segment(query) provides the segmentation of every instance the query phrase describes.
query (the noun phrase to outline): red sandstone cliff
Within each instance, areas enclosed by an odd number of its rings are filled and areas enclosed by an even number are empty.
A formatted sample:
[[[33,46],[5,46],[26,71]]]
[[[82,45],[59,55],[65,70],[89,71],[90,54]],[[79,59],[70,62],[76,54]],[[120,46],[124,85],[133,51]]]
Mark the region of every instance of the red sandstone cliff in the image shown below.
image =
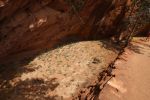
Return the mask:
[[[75,40],[80,39],[78,40],[89,39],[96,39],[104,37],[109,37],[115,34],[119,33],[121,27],[121,22],[124,17],[126,12],[127,2],[129,0],[74,0],[74,2],[70,0],[0,0],[0,58],[15,54],[20,52],[34,50],[40,50],[44,48],[50,48],[61,42],[65,41],[69,41],[75,39]]]

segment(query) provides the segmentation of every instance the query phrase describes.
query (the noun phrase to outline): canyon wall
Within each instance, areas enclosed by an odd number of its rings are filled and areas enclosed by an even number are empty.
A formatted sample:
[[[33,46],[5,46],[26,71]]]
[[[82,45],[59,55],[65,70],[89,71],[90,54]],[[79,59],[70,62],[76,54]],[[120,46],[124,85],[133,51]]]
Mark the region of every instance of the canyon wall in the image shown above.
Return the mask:
[[[123,26],[122,21],[124,19],[128,4],[128,0],[0,0],[0,60],[8,56],[27,51],[47,49],[45,48],[51,48],[60,43],[64,42],[68,42],[77,40],[81,40],[98,39],[106,37],[107,38],[114,35],[119,34]]]

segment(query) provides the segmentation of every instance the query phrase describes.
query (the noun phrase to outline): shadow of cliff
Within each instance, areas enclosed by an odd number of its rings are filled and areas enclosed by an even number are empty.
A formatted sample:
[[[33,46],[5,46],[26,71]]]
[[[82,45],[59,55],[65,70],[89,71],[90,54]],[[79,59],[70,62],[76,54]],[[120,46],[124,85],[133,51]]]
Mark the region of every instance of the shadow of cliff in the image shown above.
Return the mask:
[[[56,82],[55,83],[55,79],[52,79],[48,81],[45,81],[41,79],[34,79],[30,80],[27,80],[18,82],[18,84],[13,86],[9,86],[3,87],[4,88],[0,90],[0,99],[3,100],[13,100],[11,99],[20,100],[36,100],[34,99],[39,100],[56,100],[62,97],[60,97],[56,95],[51,96],[47,95],[49,91],[50,92],[52,91],[60,84]]]

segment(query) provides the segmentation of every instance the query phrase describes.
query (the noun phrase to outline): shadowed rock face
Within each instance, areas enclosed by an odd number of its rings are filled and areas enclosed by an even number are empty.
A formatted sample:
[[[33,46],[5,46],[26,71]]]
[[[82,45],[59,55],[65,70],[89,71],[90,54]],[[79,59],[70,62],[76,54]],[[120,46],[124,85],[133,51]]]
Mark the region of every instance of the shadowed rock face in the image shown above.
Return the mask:
[[[124,17],[126,12],[127,0],[78,0],[70,3],[69,0],[12,0],[0,0],[0,58],[3,58],[7,56],[26,51],[37,50],[41,50],[45,48],[50,48],[64,41],[67,42],[71,40],[97,39],[105,37],[109,37],[115,34],[119,33],[122,26],[121,22]]]

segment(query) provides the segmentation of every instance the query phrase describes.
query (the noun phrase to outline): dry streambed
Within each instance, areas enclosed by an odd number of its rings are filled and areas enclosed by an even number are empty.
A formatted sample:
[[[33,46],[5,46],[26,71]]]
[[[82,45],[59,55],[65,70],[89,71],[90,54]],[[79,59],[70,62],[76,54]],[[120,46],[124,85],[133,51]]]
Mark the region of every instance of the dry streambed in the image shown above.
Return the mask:
[[[13,78],[7,82],[10,86],[6,88],[1,86],[0,92],[1,92],[0,98],[4,98],[8,100],[13,100],[15,97],[15,100],[47,100],[53,99],[51,100],[57,100],[66,99],[71,97],[76,93],[79,88],[84,87],[88,84],[90,84],[90,80],[92,80],[109,65],[109,63],[115,59],[117,55],[117,51],[107,48],[107,44],[99,41],[84,41],[86,42],[81,42],[69,44],[47,52],[40,55],[35,58],[26,65],[19,67],[23,67],[26,69],[32,69],[28,72],[25,71],[19,75],[17,75]]]

